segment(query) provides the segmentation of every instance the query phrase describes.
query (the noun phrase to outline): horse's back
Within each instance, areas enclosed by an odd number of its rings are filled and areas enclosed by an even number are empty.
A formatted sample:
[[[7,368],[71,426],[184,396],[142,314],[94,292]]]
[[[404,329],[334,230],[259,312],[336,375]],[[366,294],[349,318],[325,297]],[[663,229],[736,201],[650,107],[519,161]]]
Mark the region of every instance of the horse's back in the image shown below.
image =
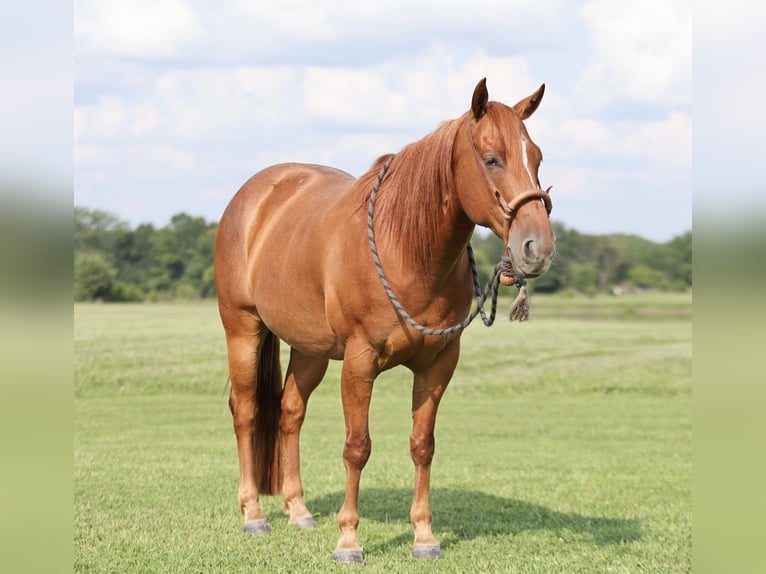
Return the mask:
[[[329,203],[344,189],[354,182],[354,178],[344,171],[329,167],[309,164],[287,163],[271,166],[259,172],[246,181],[230,201],[219,222],[216,252],[230,256],[247,247],[251,242],[253,234],[262,232],[263,228],[277,221],[281,212],[291,212],[295,214],[313,205]]]
[[[341,170],[325,166],[294,163],[286,163],[268,167],[254,175],[246,181],[232,199],[224,212],[219,224],[225,228],[251,229],[260,222],[259,218],[270,215],[275,211],[292,206],[302,201],[313,202],[330,199],[354,181],[353,176]]]

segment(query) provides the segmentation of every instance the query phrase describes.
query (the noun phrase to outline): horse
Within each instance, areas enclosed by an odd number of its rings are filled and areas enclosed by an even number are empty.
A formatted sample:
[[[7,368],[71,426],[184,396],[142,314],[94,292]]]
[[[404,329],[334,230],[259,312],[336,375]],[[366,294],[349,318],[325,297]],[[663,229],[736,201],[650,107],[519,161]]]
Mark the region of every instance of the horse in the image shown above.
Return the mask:
[[[358,537],[358,502],[360,475],[371,453],[368,416],[374,381],[380,373],[401,364],[413,372],[411,454],[416,474],[410,516],[414,532],[413,557],[430,559],[443,557],[433,533],[429,495],[435,419],[440,401],[458,364],[461,329],[445,327],[461,320],[471,309],[474,289],[471,267],[470,239],[476,225],[487,227],[505,243],[507,275],[514,281],[537,277],[548,269],[555,254],[555,238],[549,222],[550,200],[539,184],[538,169],[543,155],[522,123],[539,107],[546,84],[513,106],[489,100],[485,77],[474,87],[470,110],[393,155],[382,156],[358,179],[336,168],[290,162],[269,167],[251,177],[230,200],[217,227],[214,264],[219,311],[226,338],[230,384],[229,402],[237,444],[240,474],[238,500],[246,532],[258,535],[272,532],[259,503],[259,495],[281,494],[289,526],[317,528],[306,505],[300,471],[299,437],[309,397],[325,375],[329,360],[343,360],[340,383],[345,426],[343,457],[346,474],[345,498],[338,515],[340,538],[332,557],[338,562],[364,562]],[[283,381],[279,355],[280,340],[290,346],[290,358]]]

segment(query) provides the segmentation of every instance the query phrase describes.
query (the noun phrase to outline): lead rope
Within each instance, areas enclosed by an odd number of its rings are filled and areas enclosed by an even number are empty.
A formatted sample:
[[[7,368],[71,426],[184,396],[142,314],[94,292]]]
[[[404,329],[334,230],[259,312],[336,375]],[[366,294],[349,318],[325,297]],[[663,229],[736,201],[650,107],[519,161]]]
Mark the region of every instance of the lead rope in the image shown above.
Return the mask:
[[[400,318],[418,331],[426,335],[447,336],[464,329],[480,314],[485,325],[491,326],[495,319],[499,286],[501,282],[513,281],[512,265],[509,257],[503,256],[495,266],[483,291],[480,285],[477,267],[470,242],[467,249],[474,286],[474,295],[477,305],[462,322],[443,329],[430,329],[415,321],[407,312],[398,300],[385,275],[378,253],[373,225],[374,205],[378,189],[394,157],[390,156],[382,167],[373,185],[368,204],[367,218],[368,238],[373,259],[378,275],[390,301]],[[516,280],[514,284],[518,287],[519,293],[511,306],[510,319],[522,321],[527,320],[529,307],[527,292],[524,280]],[[487,298],[491,296],[491,310],[488,316],[484,309]]]

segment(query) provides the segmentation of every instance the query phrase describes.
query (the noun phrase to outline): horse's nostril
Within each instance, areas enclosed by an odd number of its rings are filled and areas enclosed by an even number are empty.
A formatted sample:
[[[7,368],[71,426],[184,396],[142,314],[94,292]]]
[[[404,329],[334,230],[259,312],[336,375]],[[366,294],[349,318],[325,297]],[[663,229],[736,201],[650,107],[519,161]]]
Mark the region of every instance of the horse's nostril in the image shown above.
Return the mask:
[[[528,262],[534,262],[536,259],[536,250],[534,240],[528,238],[523,244],[523,254],[525,258]]]

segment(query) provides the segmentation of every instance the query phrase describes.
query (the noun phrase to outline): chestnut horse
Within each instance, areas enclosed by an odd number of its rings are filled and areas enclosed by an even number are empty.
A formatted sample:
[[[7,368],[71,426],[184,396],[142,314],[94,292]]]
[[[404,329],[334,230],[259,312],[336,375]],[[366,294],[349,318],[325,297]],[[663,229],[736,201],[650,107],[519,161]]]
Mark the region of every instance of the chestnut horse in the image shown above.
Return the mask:
[[[515,280],[537,276],[547,270],[555,253],[555,240],[549,221],[550,202],[536,175],[542,156],[522,123],[539,107],[545,85],[512,107],[489,101],[485,79],[475,87],[470,110],[392,156],[384,156],[359,180],[338,169],[314,165],[282,164],[262,170],[243,185],[227,207],[218,226],[215,250],[215,275],[220,313],[226,336],[231,389],[229,401],[238,448],[240,479],[238,498],[246,531],[256,534],[271,532],[259,502],[259,495],[282,493],[289,524],[302,528],[317,527],[305,503],[300,473],[299,436],[310,394],[322,380],[330,359],[342,360],[341,390],[346,432],[343,456],[346,473],[345,499],[338,516],[340,538],[333,556],[339,562],[362,562],[364,557],[357,537],[359,480],[372,449],[367,416],[376,375],[399,364],[413,371],[411,455],[415,469],[414,493],[410,516],[414,529],[413,555],[422,558],[441,558],[440,546],[432,533],[429,496],[431,463],[434,452],[434,426],[438,405],[458,362],[461,329],[438,335],[412,327],[413,322],[436,330],[461,321],[470,310],[474,289],[468,247],[475,225],[487,226],[503,240]],[[385,291],[368,241],[368,208],[373,187],[378,196],[374,214],[375,255],[399,304],[413,320],[408,323]],[[290,345],[290,358],[283,384],[279,359],[279,339]],[[387,170],[375,182],[385,161]]]

